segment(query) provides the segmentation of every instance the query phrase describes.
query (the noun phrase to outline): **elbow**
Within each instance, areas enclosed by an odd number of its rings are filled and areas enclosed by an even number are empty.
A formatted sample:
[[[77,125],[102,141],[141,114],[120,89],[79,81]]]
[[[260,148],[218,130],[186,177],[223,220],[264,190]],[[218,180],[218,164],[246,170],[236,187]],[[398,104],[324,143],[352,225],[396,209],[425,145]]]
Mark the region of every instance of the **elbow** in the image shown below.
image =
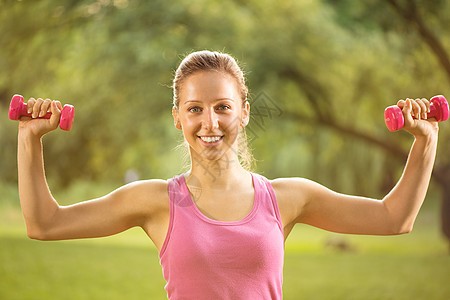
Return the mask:
[[[44,239],[43,235],[42,234],[42,233],[37,232],[39,231],[27,229],[27,234],[28,238],[35,240],[39,240],[43,241]]]
[[[398,234],[405,234],[410,233],[413,229],[413,224],[405,226],[400,229]]]
[[[395,235],[401,235],[410,233],[413,229],[414,222],[405,222],[400,224],[397,226],[395,226],[394,225],[392,234]]]
[[[401,235],[409,233],[413,230],[414,222],[415,224],[415,219],[417,215],[408,214],[404,214],[402,211],[398,213],[398,209],[396,210],[391,209],[386,203],[384,199],[383,201],[385,210],[384,212],[386,228],[385,228],[388,232],[389,235]]]
[[[413,230],[414,222],[414,220],[397,218],[390,217],[385,220],[381,235],[401,235],[409,233]]]
[[[45,235],[45,231],[35,226],[27,226],[27,237],[34,240],[45,241],[49,240],[46,234]]]
[[[26,230],[28,238],[35,240],[45,241],[54,240],[54,237],[53,237],[55,229],[54,223],[52,218],[46,218],[28,217],[25,215]]]

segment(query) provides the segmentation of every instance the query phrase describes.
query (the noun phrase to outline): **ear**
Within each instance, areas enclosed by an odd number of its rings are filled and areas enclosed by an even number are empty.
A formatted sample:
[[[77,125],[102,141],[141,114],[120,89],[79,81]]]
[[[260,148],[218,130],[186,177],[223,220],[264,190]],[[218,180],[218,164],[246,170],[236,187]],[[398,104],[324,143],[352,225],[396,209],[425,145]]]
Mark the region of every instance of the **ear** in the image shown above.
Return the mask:
[[[244,127],[248,125],[250,117],[250,105],[248,101],[246,101],[243,108],[241,118],[241,127]]]
[[[174,119],[174,124],[177,129],[181,130],[182,128],[181,123],[179,119],[178,112],[177,108],[174,106],[172,110],[172,114]]]

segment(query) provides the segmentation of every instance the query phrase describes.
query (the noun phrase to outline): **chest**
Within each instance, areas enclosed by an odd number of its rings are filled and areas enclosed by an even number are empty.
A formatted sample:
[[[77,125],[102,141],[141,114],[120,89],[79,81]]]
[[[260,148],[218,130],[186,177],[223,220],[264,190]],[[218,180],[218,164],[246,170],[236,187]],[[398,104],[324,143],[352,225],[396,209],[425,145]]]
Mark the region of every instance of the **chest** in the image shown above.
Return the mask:
[[[250,214],[254,206],[255,194],[253,190],[249,191],[216,192],[203,191],[195,194],[191,194],[192,199],[199,212],[208,218],[217,221],[232,222],[241,220]]]
[[[219,226],[200,222],[174,228],[171,239],[171,249],[183,249],[178,254],[171,256],[173,264],[178,260],[177,265],[184,266],[188,271],[196,268],[209,269],[222,269],[245,270],[245,272],[256,273],[266,270],[277,269],[282,264],[284,253],[284,239],[278,227],[275,222],[256,225],[256,223],[249,222],[245,224],[234,226]]]

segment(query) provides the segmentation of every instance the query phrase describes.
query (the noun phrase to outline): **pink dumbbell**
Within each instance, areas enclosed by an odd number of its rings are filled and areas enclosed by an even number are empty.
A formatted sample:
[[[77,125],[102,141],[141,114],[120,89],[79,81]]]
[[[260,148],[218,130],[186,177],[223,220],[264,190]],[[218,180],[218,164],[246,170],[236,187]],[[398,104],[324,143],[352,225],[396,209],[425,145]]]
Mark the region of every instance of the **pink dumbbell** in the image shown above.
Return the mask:
[[[441,95],[438,95],[431,98],[430,102],[430,111],[427,115],[427,118],[435,118],[439,122],[447,120],[449,117],[449,106],[447,101],[445,97]],[[393,105],[386,108],[384,113],[385,121],[386,125],[390,131],[396,131],[402,129],[404,126],[404,119],[402,111],[397,105]]]
[[[27,105],[24,101],[23,96],[16,94],[12,98],[9,110],[9,118],[12,120],[19,120],[21,116],[27,116],[31,117],[31,114],[27,112]],[[69,131],[73,125],[74,117],[74,106],[66,104],[63,108],[61,112],[60,123],[60,128],[63,130]],[[43,119],[48,119],[51,117],[52,113],[48,113],[44,116],[38,118]]]

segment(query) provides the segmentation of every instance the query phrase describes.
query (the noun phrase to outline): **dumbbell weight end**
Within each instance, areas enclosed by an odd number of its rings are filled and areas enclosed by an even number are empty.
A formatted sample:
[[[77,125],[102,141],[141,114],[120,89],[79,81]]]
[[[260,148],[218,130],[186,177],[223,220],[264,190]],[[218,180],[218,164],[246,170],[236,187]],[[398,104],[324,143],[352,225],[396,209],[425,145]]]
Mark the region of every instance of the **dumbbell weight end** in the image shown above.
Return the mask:
[[[21,116],[27,116],[31,118],[32,114],[27,112],[27,105],[24,101],[23,96],[16,94],[12,98],[9,110],[9,118],[12,120],[19,120]],[[74,106],[66,104],[61,112],[60,125],[61,130],[69,131],[73,125],[74,117]],[[48,113],[42,117],[37,118],[44,119],[49,119],[52,114]]]
[[[430,111],[427,115],[427,118],[435,118],[439,122],[447,120],[449,117],[449,106],[447,101],[444,96],[440,95],[436,95],[430,99]],[[397,105],[393,105],[386,108],[384,114],[385,122],[387,127],[391,132],[399,130],[404,127],[404,119],[402,111]]]

